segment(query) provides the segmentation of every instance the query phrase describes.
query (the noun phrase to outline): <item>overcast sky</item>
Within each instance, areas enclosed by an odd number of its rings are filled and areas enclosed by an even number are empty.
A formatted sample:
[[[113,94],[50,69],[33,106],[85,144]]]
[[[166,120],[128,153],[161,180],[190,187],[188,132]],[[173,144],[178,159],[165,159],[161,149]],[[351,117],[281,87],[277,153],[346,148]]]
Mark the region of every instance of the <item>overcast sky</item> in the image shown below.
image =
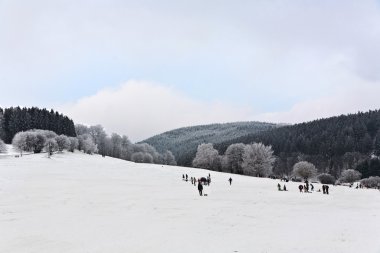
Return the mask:
[[[68,115],[78,123],[103,125],[107,131],[125,134],[135,141],[175,128],[206,123],[256,120],[289,123],[301,122],[329,116],[380,108],[380,2],[375,0],[337,1],[328,0],[228,1],[181,0],[139,1],[114,0],[64,1],[51,0],[39,1],[0,0],[0,106],[35,106],[53,108]]]

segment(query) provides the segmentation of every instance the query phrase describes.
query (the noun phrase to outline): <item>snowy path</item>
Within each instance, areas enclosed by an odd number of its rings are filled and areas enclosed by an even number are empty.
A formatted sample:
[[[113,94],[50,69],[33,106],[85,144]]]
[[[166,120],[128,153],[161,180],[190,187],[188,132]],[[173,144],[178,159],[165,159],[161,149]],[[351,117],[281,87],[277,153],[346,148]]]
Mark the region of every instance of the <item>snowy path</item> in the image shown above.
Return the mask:
[[[331,195],[324,195],[320,193],[300,194],[297,189],[298,184],[288,183],[289,192],[277,192],[277,180],[252,178],[234,175],[232,186],[228,185],[229,174],[211,172],[212,182],[211,187],[204,187],[208,197],[200,197],[195,186],[181,180],[182,174],[186,172],[190,176],[206,176],[208,171],[178,167],[138,164],[97,156],[64,153],[49,159],[42,155],[33,155],[20,158],[0,158],[0,253],[48,253],[63,252],[67,253],[186,252],[297,252],[320,253],[337,252],[348,253],[353,252],[380,253],[380,192],[375,190],[358,190],[345,187],[330,187]]]

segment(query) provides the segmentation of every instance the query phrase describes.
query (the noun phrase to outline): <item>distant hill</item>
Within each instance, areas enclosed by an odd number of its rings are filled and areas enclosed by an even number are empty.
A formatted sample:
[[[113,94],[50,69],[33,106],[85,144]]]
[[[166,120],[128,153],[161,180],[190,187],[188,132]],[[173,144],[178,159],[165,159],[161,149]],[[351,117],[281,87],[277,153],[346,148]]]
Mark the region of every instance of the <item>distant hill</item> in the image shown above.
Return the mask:
[[[217,143],[213,146],[219,151],[219,154],[223,154],[229,145],[236,143],[242,143],[246,144],[254,142],[261,142],[267,145],[271,145],[278,159],[275,166],[274,171],[277,174],[289,174],[292,170],[294,163],[301,160],[306,160],[313,163],[317,167],[320,172],[328,172],[338,177],[343,170],[348,169],[357,169],[362,173],[363,177],[376,176],[380,176],[380,110],[373,110],[375,111],[361,112],[354,114],[344,115],[323,119],[316,120],[309,122],[291,125],[241,136]]]
[[[272,129],[278,127],[279,125],[269,123],[255,122],[238,122],[234,123],[215,124],[186,127],[173,130],[157,135],[140,142],[143,143],[147,143],[155,147],[159,153],[169,150],[175,155],[178,165],[185,166],[191,166],[191,163],[195,155],[198,145],[204,143],[213,143],[215,144],[227,142],[244,136]]]

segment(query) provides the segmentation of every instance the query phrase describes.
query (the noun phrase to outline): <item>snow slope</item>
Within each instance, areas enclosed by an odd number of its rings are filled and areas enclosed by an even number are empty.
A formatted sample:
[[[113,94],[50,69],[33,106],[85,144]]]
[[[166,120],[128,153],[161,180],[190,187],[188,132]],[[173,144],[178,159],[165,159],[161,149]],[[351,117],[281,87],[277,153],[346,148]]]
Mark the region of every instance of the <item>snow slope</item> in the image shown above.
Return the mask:
[[[21,158],[9,157],[0,159],[0,253],[50,253],[63,252],[67,253],[188,252],[297,252],[320,253],[337,252],[348,253],[353,252],[380,253],[380,192],[376,190],[359,190],[346,187],[330,187],[330,196],[319,193],[302,194],[298,192],[296,183],[288,183],[289,192],[277,192],[278,181],[233,175],[232,187],[228,185],[229,174],[211,172],[212,184],[204,189],[208,196],[200,197],[195,186],[181,180],[183,173],[198,177],[208,175],[208,171],[186,168],[155,165],[137,164],[116,159],[90,155],[65,153],[56,155],[50,159],[45,154],[25,156]]]

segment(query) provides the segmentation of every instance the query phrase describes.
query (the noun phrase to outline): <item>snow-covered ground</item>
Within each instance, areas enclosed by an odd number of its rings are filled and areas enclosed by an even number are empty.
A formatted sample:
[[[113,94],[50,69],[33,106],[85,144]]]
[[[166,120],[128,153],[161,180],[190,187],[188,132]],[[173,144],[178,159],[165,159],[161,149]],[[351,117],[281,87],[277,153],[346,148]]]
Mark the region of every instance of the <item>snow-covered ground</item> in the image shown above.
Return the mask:
[[[200,252],[214,253],[227,252],[305,252],[310,253],[353,252],[380,253],[380,192],[376,190],[359,190],[346,187],[330,187],[330,196],[315,192],[310,194],[298,192],[297,183],[287,183],[288,192],[277,192],[278,181],[233,175],[232,187],[228,183],[229,174],[211,172],[212,184],[204,189],[208,196],[200,197],[195,186],[181,180],[183,173],[198,177],[208,175],[208,171],[186,168],[156,165],[137,164],[116,159],[80,154],[63,153],[48,159],[45,154],[25,156],[21,158],[9,157],[0,157],[0,252],[9,253],[79,253]]]

